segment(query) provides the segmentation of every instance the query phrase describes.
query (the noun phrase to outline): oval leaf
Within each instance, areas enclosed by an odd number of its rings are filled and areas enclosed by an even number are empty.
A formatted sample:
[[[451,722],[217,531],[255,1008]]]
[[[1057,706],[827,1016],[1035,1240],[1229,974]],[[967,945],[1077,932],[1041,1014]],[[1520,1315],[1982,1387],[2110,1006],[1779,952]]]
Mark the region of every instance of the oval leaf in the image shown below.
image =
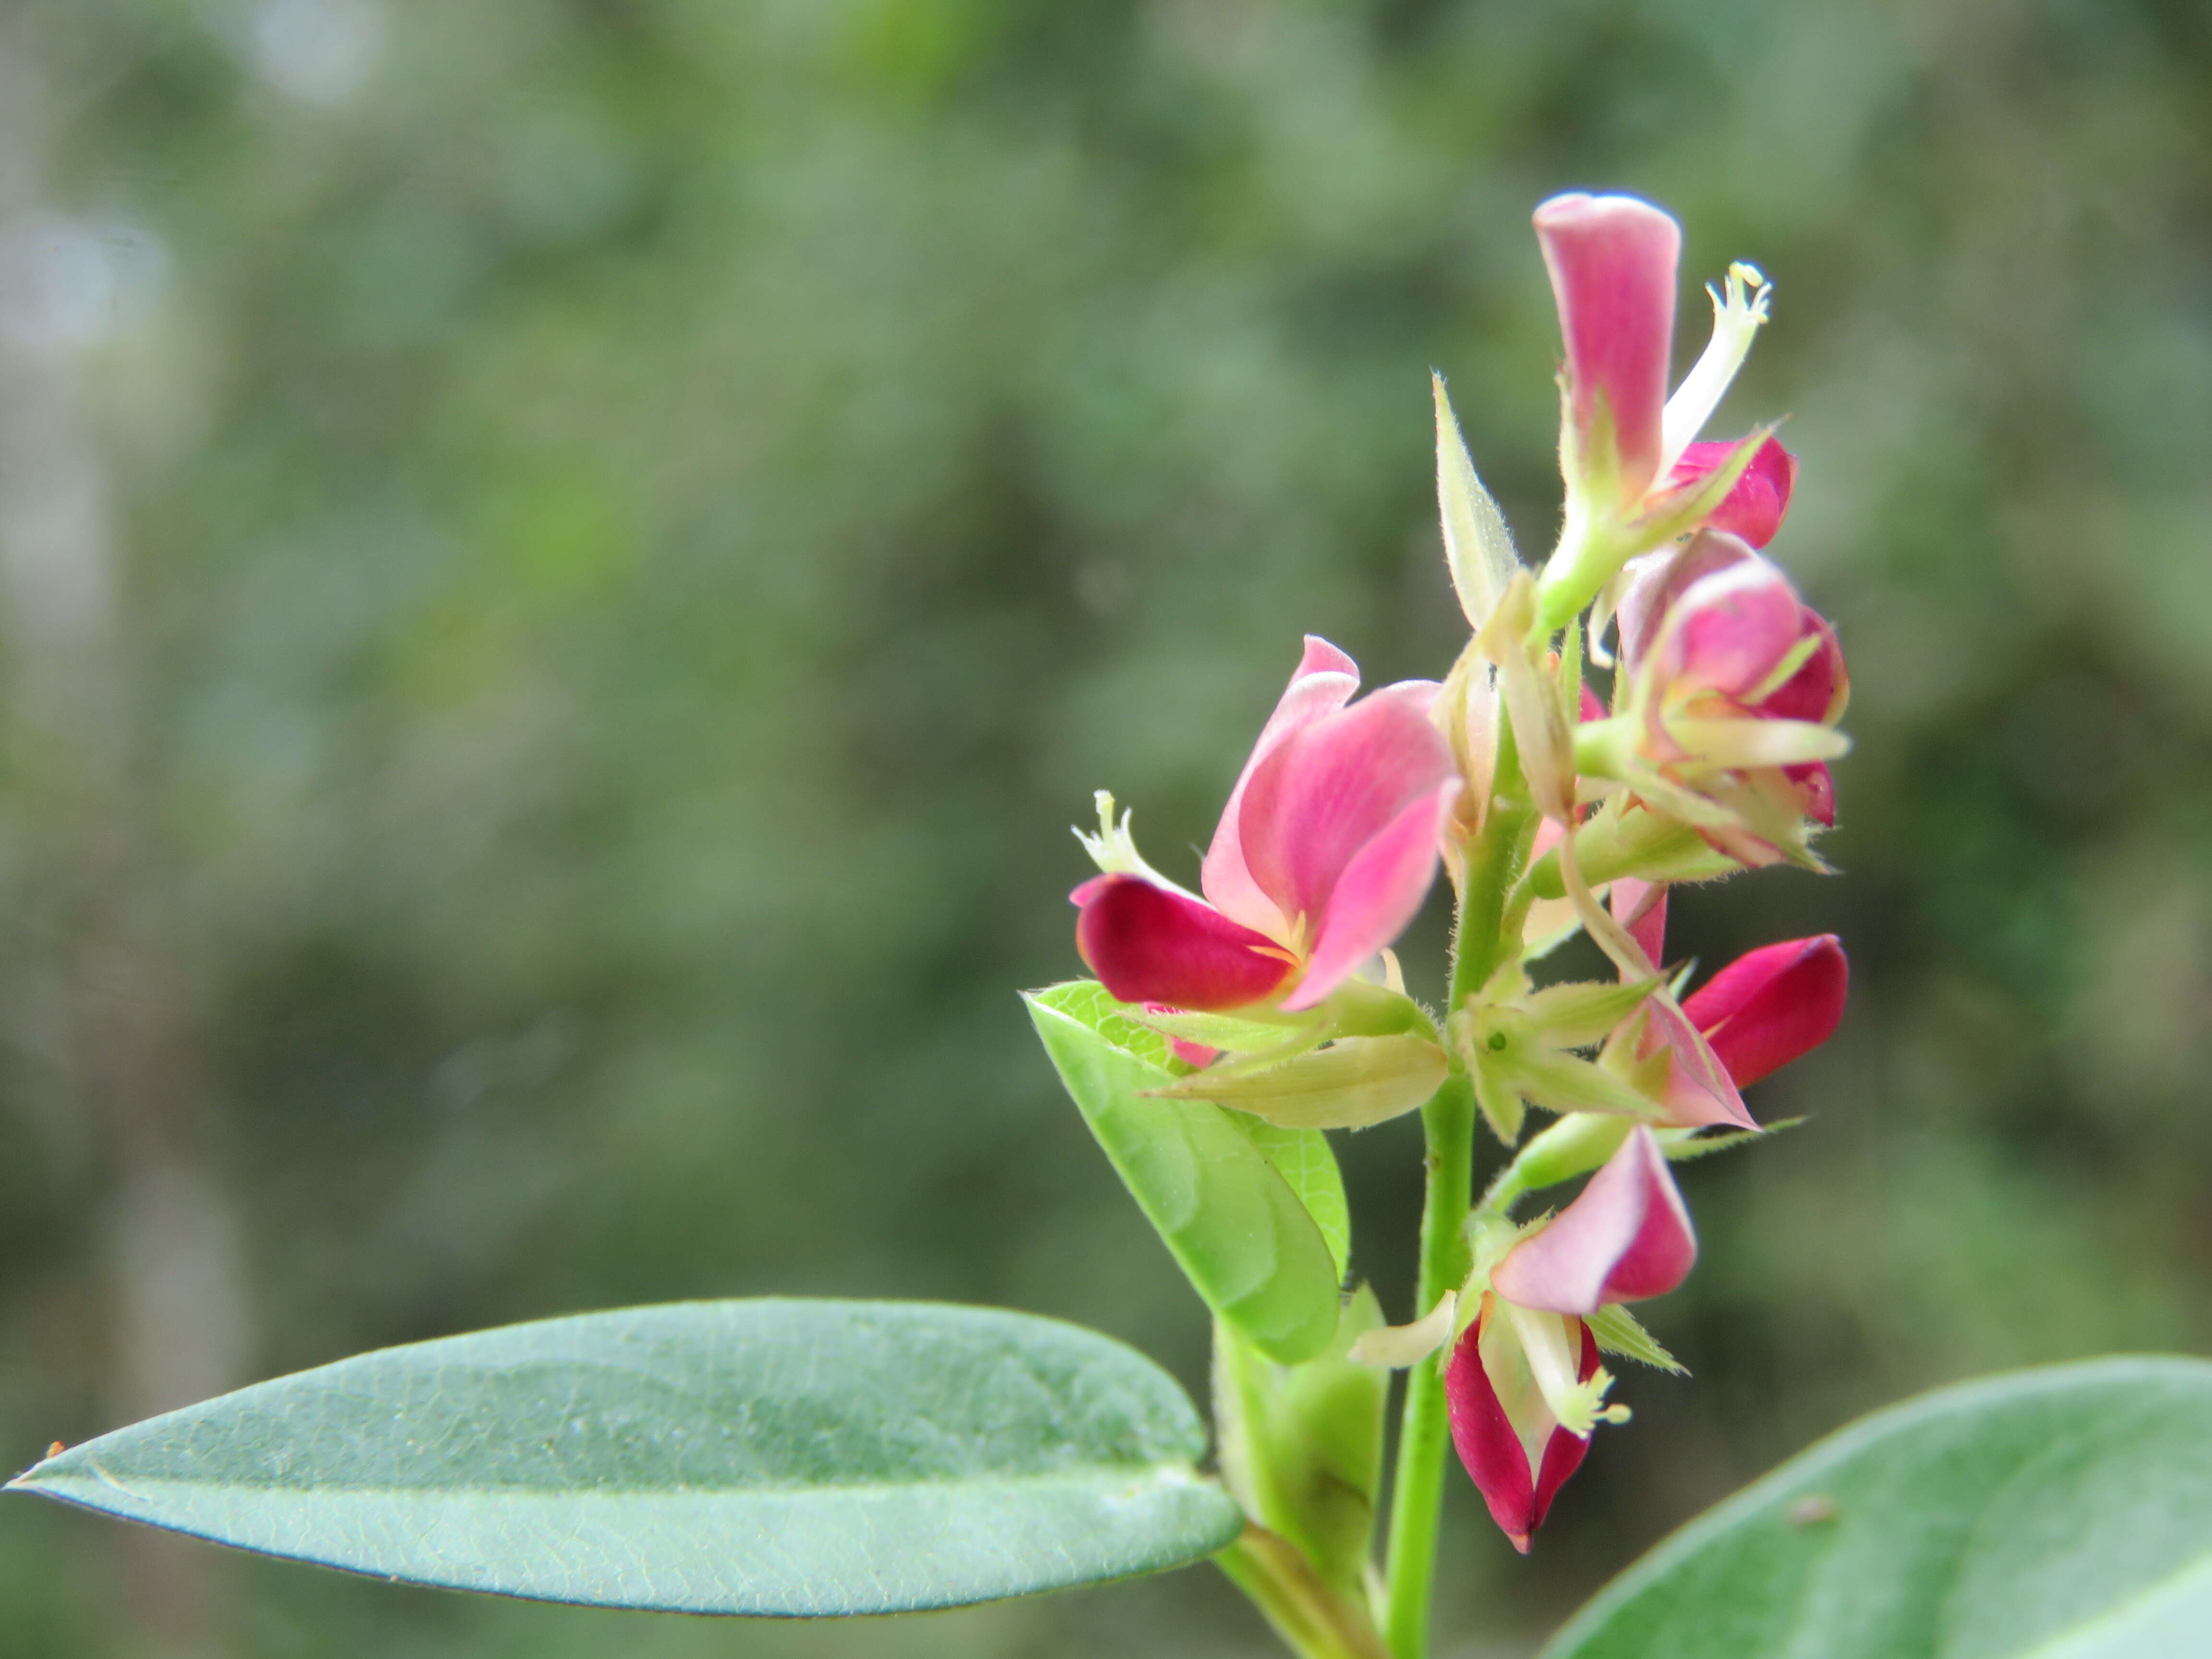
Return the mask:
[[[1941,1391],[1868,1418],[1830,1437],[1676,1534],[1601,1592],[1545,1650],[1547,1659],[2146,1659],[2204,1651],[2212,1624],[2212,1364],[2186,1359],[2121,1358],[2021,1372]]]
[[[1319,1130],[1285,1128],[1245,1113],[1231,1112],[1228,1120],[1251,1140],[1300,1200],[1328,1246],[1340,1284],[1349,1272],[1351,1241],[1348,1201],[1339,1164],[1325,1134]]]
[[[1287,1364],[1311,1358],[1327,1347],[1337,1328],[1339,1277],[1331,1249],[1318,1225],[1270,1160],[1220,1108],[1206,1102],[1146,1097],[1176,1080],[1165,1068],[1166,1040],[1125,1018],[1101,986],[1080,981],[1024,995],[1041,1038],[1069,1092],[1130,1191],[1209,1307],[1269,1357]]]
[[[374,1352],[258,1385],[114,1432],[46,1459],[10,1486],[248,1549],[421,1583],[585,1604],[690,1612],[795,1615],[875,1613],[963,1604],[1181,1565],[1220,1549],[1243,1524],[1234,1501],[1192,1467],[1206,1449],[1200,1420],[1172,1377],[1122,1344],[1066,1323],[999,1310],[924,1304],[761,1300],[656,1306],[542,1322]]]

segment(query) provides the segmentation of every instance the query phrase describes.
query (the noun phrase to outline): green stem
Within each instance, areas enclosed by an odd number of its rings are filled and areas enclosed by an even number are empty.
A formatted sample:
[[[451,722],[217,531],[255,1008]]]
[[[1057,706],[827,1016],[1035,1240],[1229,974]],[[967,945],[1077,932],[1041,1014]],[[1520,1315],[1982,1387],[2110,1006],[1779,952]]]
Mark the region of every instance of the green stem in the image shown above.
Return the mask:
[[[1270,1625],[1301,1659],[1390,1659],[1365,1614],[1319,1578],[1301,1553],[1279,1536],[1256,1526],[1249,1526],[1241,1536],[1213,1558],[1219,1568],[1260,1609]]]
[[[1427,1650],[1438,1527],[1449,1443],[1447,1406],[1440,1368],[1425,1361],[1409,1370],[1394,1480],[1386,1570],[1385,1630],[1394,1659],[1423,1659]],[[1425,1315],[1443,1295],[1464,1282],[1469,1265],[1462,1229],[1473,1196],[1473,1157],[1476,1111],[1471,1084],[1463,1071],[1455,1071],[1424,1108],[1426,1179],[1420,1237],[1416,1316]],[[1459,1008],[1499,967],[1508,946],[1503,929],[1506,896],[1522,856],[1529,814],[1493,799],[1489,820],[1469,848],[1454,942],[1450,1010]],[[1500,794],[1504,793],[1513,760],[1510,751],[1499,755]]]

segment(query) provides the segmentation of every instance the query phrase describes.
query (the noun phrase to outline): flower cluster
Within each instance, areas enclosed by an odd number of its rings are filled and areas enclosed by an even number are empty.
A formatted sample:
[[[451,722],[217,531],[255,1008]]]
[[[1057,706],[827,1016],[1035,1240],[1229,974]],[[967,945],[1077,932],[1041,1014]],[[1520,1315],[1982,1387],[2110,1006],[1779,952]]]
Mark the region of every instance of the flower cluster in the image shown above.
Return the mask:
[[[1760,1135],[1741,1091],[1826,1039],[1842,1014],[1848,969],[1833,935],[1753,950],[1684,995],[1687,971],[1666,964],[1669,889],[1782,860],[1822,870],[1814,843],[1832,823],[1847,678],[1838,635],[1763,554],[1786,518],[1796,463],[1768,429],[1727,441],[1698,441],[1765,318],[1772,290],[1755,268],[1736,264],[1715,290],[1712,342],[1680,386],[1668,389],[1680,232],[1668,215],[1632,198],[1570,195],[1543,204],[1534,218],[1564,334],[1561,542],[1539,572],[1527,568],[1470,462],[1437,381],[1438,483],[1446,553],[1471,637],[1448,675],[1357,695],[1358,668],[1340,649],[1313,637],[1228,799],[1193,893],[1146,864],[1109,795],[1085,843],[1101,872],[1073,891],[1079,952],[1129,1018],[1167,1037],[1183,1066],[1156,1096],[1213,1103],[1287,1129],[1352,1127],[1462,1098],[1512,1153],[1483,1194],[1430,1191],[1457,1230],[1449,1283],[1425,1272],[1421,1318],[1363,1335],[1352,1358],[1440,1372],[1451,1440],[1501,1529],[1523,1551],[1601,1422],[1623,1421],[1604,1356],[1674,1364],[1627,1306],[1671,1291],[1692,1269],[1698,1244],[1672,1164]],[[1391,949],[1443,868],[1459,898],[1449,995],[1440,1011],[1408,994]],[[1612,961],[1606,981],[1539,983],[1540,958],[1579,930]],[[1528,1194],[1580,1179],[1581,1192],[1553,1213],[1516,1218]],[[1530,1108],[1553,1121],[1528,1133]]]

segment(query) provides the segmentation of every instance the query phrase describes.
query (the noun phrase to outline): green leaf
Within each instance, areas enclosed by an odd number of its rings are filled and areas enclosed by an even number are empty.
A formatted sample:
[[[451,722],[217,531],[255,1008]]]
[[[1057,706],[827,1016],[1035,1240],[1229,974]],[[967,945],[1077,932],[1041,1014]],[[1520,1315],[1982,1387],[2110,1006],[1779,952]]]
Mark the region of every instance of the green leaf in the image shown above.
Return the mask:
[[[1210,1309],[1271,1358],[1286,1364],[1310,1358],[1328,1346],[1337,1324],[1339,1278],[1330,1243],[1275,1166],[1224,1109],[1206,1102],[1146,1097],[1173,1081],[1158,1058],[1166,1041],[1113,1012],[1120,1007],[1095,983],[1081,981],[1024,994],[1036,1029],[1066,1086],[1129,1190]],[[1142,1035],[1123,1047],[1122,1028]]]
[[[1176,1382],[1142,1356],[1094,1332],[1011,1311],[924,1304],[762,1300],[675,1304],[546,1321],[374,1352],[255,1386],[124,1429],[46,1459],[9,1486],[249,1549],[410,1582],[593,1605],[692,1612],[794,1615],[877,1613],[975,1602],[1184,1565],[1223,1547],[1244,1524],[1230,1496],[1194,1472],[1206,1433]]]
[[[1229,1118],[1262,1153],[1299,1199],[1327,1242],[1340,1285],[1350,1270],[1351,1229],[1347,1199],[1339,1162],[1322,1130],[1281,1127],[1247,1113],[1230,1112]]]
[[[1548,1659],[2155,1659],[2204,1652],[2212,1626],[2212,1364],[2182,1358],[2116,1358],[2013,1374],[1938,1392],[1872,1416],[1834,1435],[1674,1535],[1601,1592],[1544,1651]]]

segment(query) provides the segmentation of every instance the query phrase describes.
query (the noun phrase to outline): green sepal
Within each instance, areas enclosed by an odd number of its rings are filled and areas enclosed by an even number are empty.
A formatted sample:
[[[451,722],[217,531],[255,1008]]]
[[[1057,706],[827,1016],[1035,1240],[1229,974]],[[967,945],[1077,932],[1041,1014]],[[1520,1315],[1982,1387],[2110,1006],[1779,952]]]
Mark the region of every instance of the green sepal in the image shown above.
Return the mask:
[[[1287,1127],[1310,1129],[1364,1127],[1417,1109],[1431,1098],[1447,1076],[1448,1061],[1442,1048],[1421,1036],[1341,1038],[1329,1046],[1255,1069],[1239,1065],[1208,1066],[1151,1092],[1166,1099],[1212,1101]]]
[[[1274,1364],[1218,1322],[1215,1330],[1214,1381],[1216,1425],[1224,1480],[1254,1521],[1295,1545],[1325,1583],[1358,1596],[1368,1566],[1382,1476],[1389,1372],[1349,1358],[1350,1346],[1363,1333],[1382,1327],[1382,1313],[1371,1290],[1364,1285],[1345,1301],[1334,1339],[1322,1356],[1292,1367]]]
[[[1687,1371],[1625,1306],[1617,1304],[1603,1307],[1585,1320],[1601,1350],[1675,1375],[1688,1375]]]
[[[1548,1042],[1561,1048],[1585,1048],[1601,1042],[1643,1004],[1661,981],[1655,978],[1626,983],[1602,981],[1566,982],[1548,987],[1523,998],[1522,1004],[1538,1033]]]
[[[1449,570],[1464,614],[1474,629],[1481,628],[1521,565],[1509,528],[1497,503],[1480,481],[1465,444],[1440,374],[1431,374],[1437,432],[1437,494]]]
[[[1504,1210],[1522,1195],[1576,1178],[1602,1166],[1626,1139],[1635,1120],[1620,1114],[1579,1112],[1564,1115],[1522,1146],[1510,1166],[1494,1181],[1485,1202]],[[1663,1145],[1668,1131],[1658,1131]]]
[[[1765,1124],[1757,1129],[1728,1128],[1717,1131],[1692,1129],[1662,1129],[1656,1132],[1662,1152],[1671,1162],[1687,1162],[1734,1148],[1747,1143],[1766,1139],[1808,1121],[1802,1116]]]
[[[1167,1039],[1126,1018],[1118,1004],[1093,981],[1077,981],[1024,994],[1041,1039],[1069,1093],[1132,1194],[1206,1305],[1265,1353],[1285,1364],[1310,1358],[1328,1346],[1337,1324],[1339,1279],[1334,1253],[1321,1228],[1273,1163],[1223,1109],[1203,1101],[1175,1101],[1153,1097],[1176,1079],[1164,1066]]]

